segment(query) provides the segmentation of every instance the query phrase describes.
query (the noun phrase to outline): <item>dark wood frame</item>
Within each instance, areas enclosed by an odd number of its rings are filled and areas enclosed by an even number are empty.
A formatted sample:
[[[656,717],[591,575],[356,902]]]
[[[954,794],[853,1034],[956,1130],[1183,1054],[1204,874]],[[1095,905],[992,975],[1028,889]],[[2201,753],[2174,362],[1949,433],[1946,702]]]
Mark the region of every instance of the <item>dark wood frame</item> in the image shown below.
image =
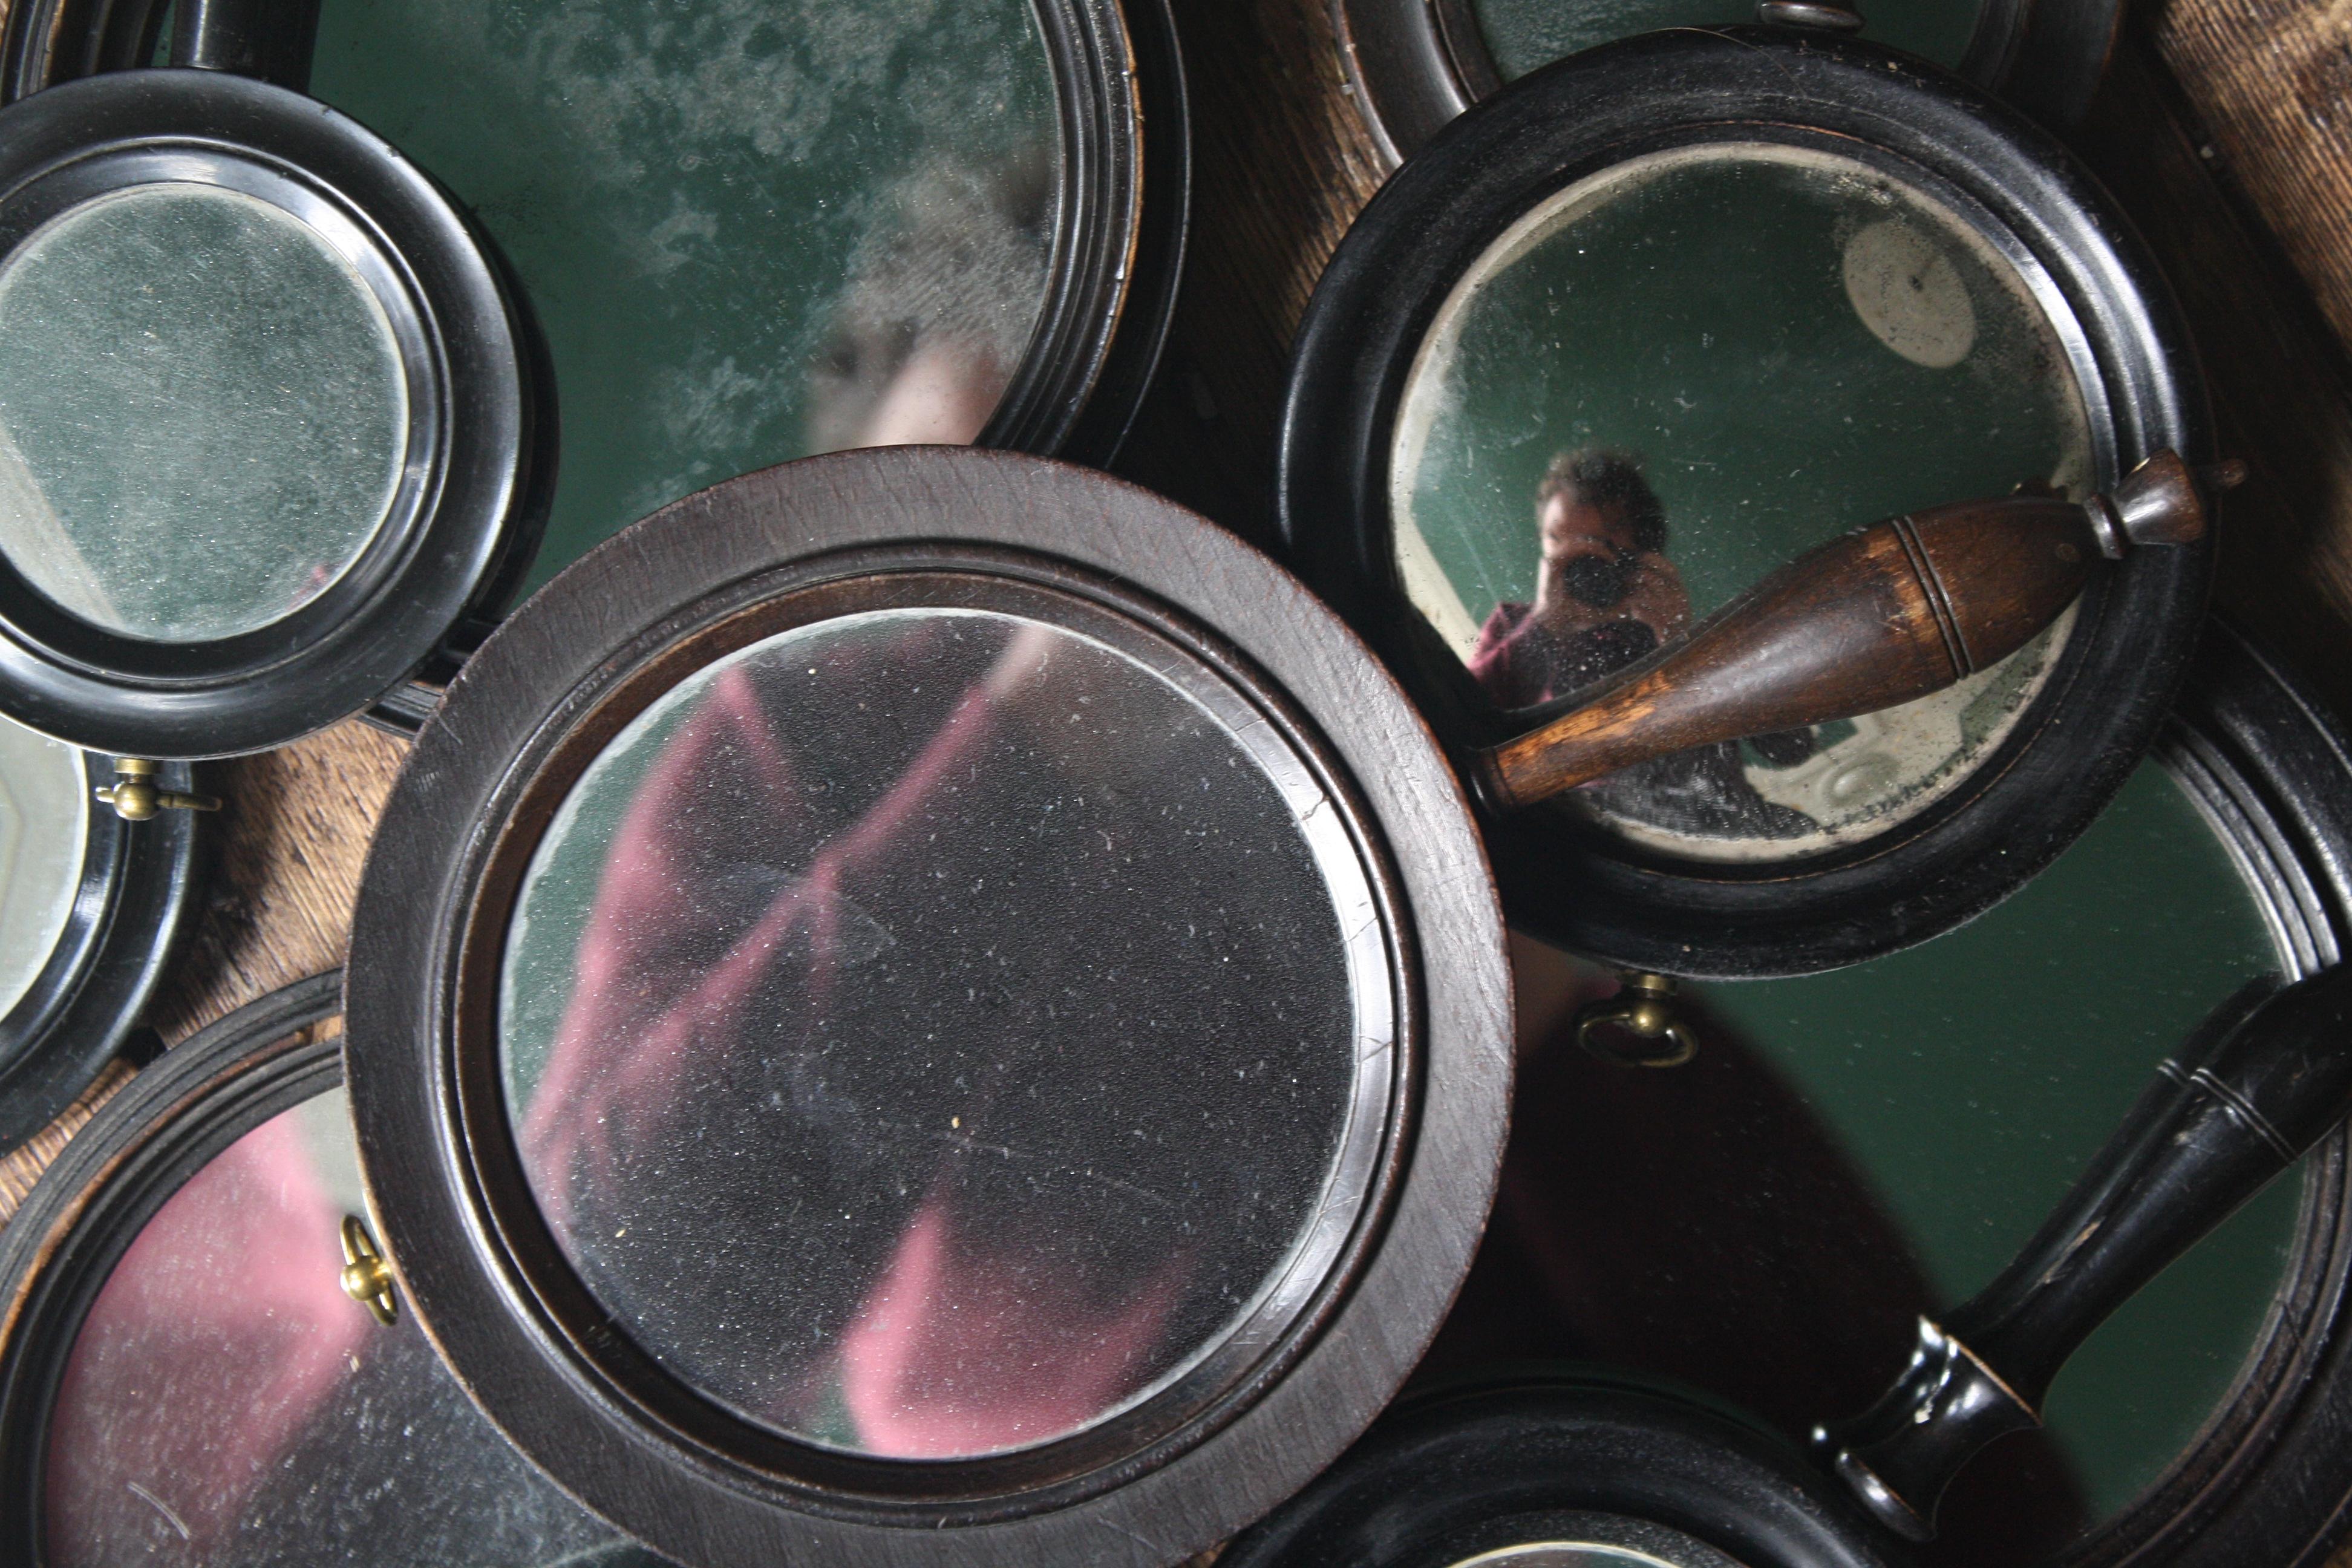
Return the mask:
[[[1358,1076],[1337,1165],[1355,1174],[1319,1205],[1318,1232],[1285,1273],[1311,1290],[1277,1291],[1198,1365],[1139,1405],[1043,1447],[987,1458],[919,1466],[810,1447],[729,1412],[687,1389],[611,1327],[611,1315],[578,1279],[522,1174],[496,1039],[505,942],[523,879],[549,825],[585,772],[619,732],[688,674],[792,629],[877,610],[949,608],[997,612],[1093,638],[1184,688],[1239,735],[1271,732],[1285,761],[1308,767],[1351,830],[1353,873],[1362,878],[1386,932],[1405,928],[1393,879],[1364,826],[1364,809],[1304,721],[1214,637],[1111,584],[1028,554],[939,545],[830,552],[728,583],[603,660],[505,763],[502,784],[478,816],[487,845],[466,873],[472,892],[455,941],[452,1113],[505,1268],[530,1290],[536,1317],[561,1337],[568,1355],[654,1423],[760,1471],[806,1510],[919,1529],[1031,1514],[1080,1501],[1201,1440],[1284,1372],[1328,1319],[1385,1215],[1411,1131],[1411,1086],[1419,1071],[1412,979],[1386,943],[1376,969],[1388,990],[1376,1011],[1401,1022],[1392,1048]],[[1328,1221],[1351,1215],[1355,1222],[1332,1234]]]
[[[1742,1568],[1889,1568],[1903,1557],[1784,1440],[1737,1413],[1680,1388],[1596,1369],[1434,1389],[1405,1400],[1349,1455],[1218,1560],[1227,1568],[1402,1568],[1462,1562],[1476,1554],[1547,1540],[1626,1540],[1682,1568],[1735,1562]],[[1711,1551],[1706,1562],[1674,1551],[1675,1542],[1644,1542],[1630,1527],[1661,1526]]]
[[[267,1119],[335,1086],[341,1077],[337,1040],[319,1037],[315,1027],[339,1010],[339,973],[307,979],[251,1004],[198,1034],[143,1072],[99,1112],[45,1173],[0,1238],[0,1556],[25,1565],[42,1562],[40,1505],[49,1415],[77,1334],[100,1290],[144,1225],[203,1165]]]
[[[599,1511],[667,1554],[713,1568],[824,1549],[841,1563],[1165,1563],[1212,1544],[1298,1487],[1370,1420],[1411,1369],[1465,1272],[1492,1192],[1508,1098],[1509,993],[1497,914],[1462,795],[1402,695],[1339,623],[1265,559],[1182,509],[1104,476],[1031,458],[957,448],[901,448],[813,458],[735,480],[656,514],[571,567],[483,645],[425,730],[388,806],[359,893],[348,1001],[350,1090],[383,1235],[412,1302],[467,1387],[527,1454]],[[496,1054],[469,969],[497,956],[502,836],[557,746],[605,730],[608,700],[636,677],[672,682],[708,658],[690,639],[788,590],[835,594],[889,565],[1023,580],[1138,621],[1279,718],[1361,805],[1358,843],[1394,901],[1390,942],[1413,1075],[1387,1145],[1399,1163],[1385,1215],[1360,1219],[1355,1269],[1296,1321],[1289,1341],[1195,1414],[1118,1461],[1070,1447],[876,1496],[877,1470],[772,1439],[754,1452],[708,1417],[665,1426],[610,1349],[612,1330],[546,1298],[568,1271],[515,1222],[520,1168],[492,1143],[482,1080]]]
[[[104,192],[151,182],[162,172],[255,195],[309,224],[331,220],[361,252],[352,258],[391,321],[407,375],[411,428],[403,479],[383,521],[348,570],[315,599],[271,625],[213,642],[159,643],[108,632],[61,610],[0,560],[0,707],[37,729],[121,755],[175,757],[226,756],[278,744],[357,711],[429,658],[482,595],[511,584],[536,540],[550,480],[543,389],[532,384],[530,334],[482,239],[438,186],[356,122],[292,91],[215,70],[128,71],[62,84],[0,110],[0,247],[14,247],[49,216]]]
[[[0,1149],[14,1148],[53,1121],[117,1054],[143,1055],[133,1034],[166,967],[200,910],[199,890],[212,845],[211,825],[202,814],[170,810],[145,823],[127,823],[92,799],[89,805],[80,882],[60,939],[26,994],[0,1020]],[[113,783],[110,760],[85,752],[81,765],[88,792]],[[169,764],[159,774],[161,787],[186,792],[197,787],[185,764]]]
[[[1328,0],[1333,30],[1349,86],[1377,143],[1392,166],[1413,155],[1452,120],[1505,86],[1475,15],[1475,0]],[[1956,74],[2050,125],[2063,128],[2081,119],[2104,72],[2121,22],[2122,0],[1985,0]]]
[[[411,455],[411,484],[373,541],[334,587],[282,622],[219,644],[158,646],[107,635],[58,611],[0,561],[0,707],[85,744],[138,755],[223,756],[278,744],[365,708],[386,727],[412,733],[451,674],[511,599],[537,543],[557,468],[554,373],[523,294],[493,246],[434,182],[357,125],[297,93],[209,70],[151,70],[167,0],[30,0],[0,20],[0,103],[9,103],[6,144],[33,151],[0,160],[0,225],[21,189],[97,146],[125,184],[138,178],[132,142],[203,142],[237,163],[266,168],[344,211],[386,249],[387,272],[410,287],[379,291],[409,351],[414,436],[442,450]],[[978,444],[1108,462],[1122,442],[1157,366],[1180,279],[1189,207],[1190,136],[1182,68],[1168,0],[1032,0],[1056,82],[1063,178],[1045,301],[1024,358]]]
[[[1800,144],[1860,159],[1948,205],[2040,285],[2082,383],[2101,484],[2160,447],[2202,455],[2210,427],[2193,353],[2161,279],[2097,186],[2048,135],[1958,80],[1865,44],[1748,28],[1660,33],[1591,50],[1527,79],[1461,119],[1382,189],[1344,240],[1311,300],[1297,342],[1283,422],[1278,498],[1287,550],[1311,583],[1373,641],[1449,745],[1475,749],[1513,732],[1403,598],[1390,545],[1388,468],[1395,413],[1421,341],[1455,281],[1523,213],[1586,175],[1662,148],[1716,142]],[[1802,859],[1735,867],[1669,858],[1542,809],[1487,820],[1489,849],[1515,921],[1549,941],[1628,968],[1727,978],[1812,973],[1911,944],[1971,918],[2018,888],[2089,824],[2153,741],[2191,653],[2212,570],[2210,541],[2125,561],[2084,595],[2077,626],[2042,692],[1970,778],[1912,818],[1862,841]]]

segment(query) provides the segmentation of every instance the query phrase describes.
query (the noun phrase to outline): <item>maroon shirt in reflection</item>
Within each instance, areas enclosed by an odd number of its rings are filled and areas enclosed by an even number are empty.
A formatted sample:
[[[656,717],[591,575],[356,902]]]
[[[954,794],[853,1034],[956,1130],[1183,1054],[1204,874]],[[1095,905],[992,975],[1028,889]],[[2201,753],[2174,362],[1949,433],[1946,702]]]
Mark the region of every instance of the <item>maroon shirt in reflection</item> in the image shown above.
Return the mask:
[[[827,834],[806,813],[803,771],[743,668],[724,671],[656,760],[615,833],[577,956],[577,984],[519,1129],[535,1194],[559,1232],[594,1221],[576,1211],[580,1192],[620,1180],[621,1140],[657,1142],[701,1053],[779,1052],[778,999],[791,997],[789,1028],[804,1028],[829,1008],[849,963],[841,931],[856,919],[851,890],[883,874],[891,858],[924,854],[934,795],[969,786],[1007,700],[1030,679],[1035,652],[1016,637],[986,675],[973,682],[887,790],[848,826]],[[1112,1302],[1045,1252],[983,1233],[957,1206],[944,1164],[904,1223],[840,1340],[837,1362],[822,1368],[865,1451],[929,1459],[994,1451],[1078,1427],[1129,1393],[1182,1288],[1191,1260],[1171,1256]],[[730,855],[743,832],[789,845],[803,869],[755,910],[711,895],[713,855]],[[716,808],[699,794],[713,776],[749,781],[757,796]],[[786,1420],[827,1402],[803,1391]]]
[[[1538,621],[1526,603],[1499,603],[1482,627],[1467,665],[1474,680],[1500,706],[1510,709],[1532,707],[1571,693],[1647,656],[1659,646],[1658,635],[1647,623],[1629,617],[1608,621],[1562,639]]]
[[[138,1555],[202,1563],[224,1554],[255,1493],[289,1462],[297,1434],[334,1393],[372,1331],[370,1318],[338,1288],[339,1215],[288,1112],[247,1133],[182,1186],[143,1227],[107,1280],[79,1331],[54,1405],[46,1469],[46,1522],[50,1561],[60,1568],[103,1568],[142,1542]]]

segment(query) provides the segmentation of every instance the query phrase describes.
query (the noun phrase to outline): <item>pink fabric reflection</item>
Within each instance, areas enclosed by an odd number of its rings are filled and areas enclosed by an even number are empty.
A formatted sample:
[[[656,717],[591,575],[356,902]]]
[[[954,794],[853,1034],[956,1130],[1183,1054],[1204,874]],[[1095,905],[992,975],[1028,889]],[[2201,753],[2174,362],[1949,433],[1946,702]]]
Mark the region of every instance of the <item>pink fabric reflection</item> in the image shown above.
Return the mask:
[[[1173,1259],[1123,1313],[1097,1314],[1080,1300],[1049,1300],[1003,1261],[957,1247],[949,1215],[935,1202],[920,1210],[843,1345],[843,1394],[861,1439],[873,1451],[903,1458],[946,1458],[999,1451],[1068,1433],[1116,1405],[1133,1385],[1136,1372],[1158,1339],[1185,1268]]]
[[[103,1568],[123,1561],[131,1542],[153,1542],[166,1561],[214,1562],[258,1488],[279,1465],[293,1438],[352,1369],[372,1321],[339,1290],[339,1216],[289,1111],[247,1133],[194,1176],[142,1229],[101,1290],[78,1337],[59,1390],[47,1458],[47,1521],[51,1561],[59,1568]]]
[[[804,806],[794,764],[742,667],[723,671],[646,774],[614,836],[577,954],[577,983],[520,1127],[527,1171],[542,1209],[561,1234],[572,1225],[574,1183],[617,1179],[622,1139],[651,1141],[677,1107],[688,1068],[763,1036],[749,1009],[774,1005],[773,984],[783,978],[809,1020],[821,1016],[841,973],[845,896],[863,870],[919,844],[910,831],[929,795],[951,776],[968,780],[1008,703],[1044,671],[1055,635],[1037,626],[1017,633],[880,798],[846,827],[820,838]],[[1179,1258],[1105,1309],[1075,1279],[1041,1280],[961,1235],[952,1204],[935,1196],[911,1216],[830,1368],[861,1448],[893,1457],[944,1458],[1040,1442],[1087,1423],[1127,1395],[1160,1337],[1188,1267]],[[697,899],[698,867],[733,833],[797,843],[803,871],[751,919]],[[744,783],[719,821],[698,792],[715,776]],[[719,963],[682,963],[676,955],[719,947]]]

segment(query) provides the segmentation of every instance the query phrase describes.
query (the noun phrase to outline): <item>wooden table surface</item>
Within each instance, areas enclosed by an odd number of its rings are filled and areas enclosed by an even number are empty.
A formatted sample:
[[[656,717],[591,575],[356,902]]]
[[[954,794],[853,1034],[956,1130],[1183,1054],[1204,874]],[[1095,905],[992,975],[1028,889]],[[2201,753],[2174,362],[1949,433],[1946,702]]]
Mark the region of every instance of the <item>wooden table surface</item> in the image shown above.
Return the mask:
[[[2254,480],[2231,501],[2222,557],[2221,605],[2278,642],[2343,713],[2352,713],[2352,0],[2174,0],[2138,10],[2076,143],[2141,225],[2172,273],[2200,337],[2228,451],[2252,460]],[[1196,177],[1188,271],[1163,371],[1119,468],[1261,543],[1270,543],[1276,422],[1290,336],[1329,252],[1386,172],[1343,81],[1322,0],[1178,0],[1192,94]],[[171,1042],[274,988],[342,963],[353,896],[372,828],[406,750],[403,741],[352,721],[282,751],[220,765],[226,842],[197,933],[168,980],[151,1022]],[[120,1064],[54,1128],[0,1162],[0,1218],[9,1213],[68,1134],[130,1075]]]

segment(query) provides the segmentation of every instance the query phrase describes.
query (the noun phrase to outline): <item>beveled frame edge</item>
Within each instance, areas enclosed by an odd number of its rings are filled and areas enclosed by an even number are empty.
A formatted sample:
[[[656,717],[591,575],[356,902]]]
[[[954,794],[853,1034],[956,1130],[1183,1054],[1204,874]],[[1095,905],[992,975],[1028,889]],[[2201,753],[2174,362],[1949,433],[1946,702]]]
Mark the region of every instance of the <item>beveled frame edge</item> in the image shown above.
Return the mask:
[[[88,808],[83,873],[63,937],[25,997],[0,1022],[0,1149],[15,1148],[56,1120],[130,1039],[159,983],[202,910],[197,892],[206,876],[217,835],[206,814],[170,810],[145,823],[128,823],[91,800]],[[81,769],[89,793],[115,782],[110,759],[85,752]],[[198,783],[186,764],[164,764],[157,781],[165,789],[193,791]]]
[[[1052,450],[1066,437],[1098,376],[1126,298],[1131,254],[1142,203],[1142,129],[1125,19],[1118,0],[1029,0],[1049,58],[1055,98],[1060,174],[1055,221],[1047,266],[1048,290],[1022,357],[978,441],[983,446]]]
[[[1446,123],[1506,85],[1475,16],[1475,0],[1328,0],[1331,26],[1351,95],[1390,171],[1420,151]],[[2011,104],[2035,120],[2063,131],[2085,114],[2120,31],[2124,0],[1986,0],[1954,74]]]
[[[1094,385],[1070,428],[1046,454],[1104,468],[1116,459],[1155,379],[1183,279],[1191,212],[1192,166],[1189,84],[1171,0],[1121,0],[1142,140],[1140,216],[1129,253],[1130,269],[1126,296]]]
[[[468,1358],[452,1370],[509,1437],[535,1458],[567,1421],[571,1440],[594,1448],[596,1474],[557,1479],[664,1552],[705,1568],[766,1563],[790,1552],[829,1549],[840,1563],[1168,1564],[1214,1543],[1286,1497],[1365,1426],[1408,1373],[1454,1296],[1491,1203],[1507,1106],[1511,1000],[1498,914],[1463,796],[1416,715],[1349,633],[1273,563],[1182,509],[1109,478],[1039,459],[961,448],[897,448],[812,458],[744,478],[679,503],[587,555],[484,646],[425,732],[394,791],[363,879],[352,942],[372,959],[350,975],[349,1083],[383,1238],[424,1324],[446,1354],[454,1299],[525,1308],[514,1281],[481,1271],[496,1244],[450,1186],[457,1136],[436,1087],[446,1071],[448,937],[436,920],[415,918],[460,895],[423,839],[461,837],[537,715],[502,710],[497,696],[514,684],[561,693],[594,667],[578,650],[623,647],[675,607],[655,584],[680,573],[703,590],[784,559],[868,544],[955,540],[1055,556],[1123,581],[1213,626],[1308,711],[1372,808],[1403,888],[1423,978],[1425,1074],[1417,1133],[1387,1230],[1330,1329],[1307,1347],[1288,1376],[1213,1436],[1162,1468],[1063,1512],[929,1532],[845,1525],[783,1511],[712,1479],[675,1471],[590,1391],[548,1371]],[[1245,627],[1203,609],[1244,604]],[[533,1402],[561,1398],[561,1415]]]
[[[1661,1522],[1752,1568],[1892,1568],[1906,1560],[1787,1438],[1702,1391],[1614,1368],[1575,1363],[1532,1373],[1501,1371],[1420,1390],[1399,1403],[1345,1458],[1219,1561],[1234,1568],[1392,1568],[1399,1563],[1455,1562],[1461,1554],[1529,1542],[1509,1527],[1580,1510]],[[1406,1538],[1395,1512],[1432,1504],[1454,1515]],[[1371,1542],[1402,1544],[1411,1555],[1370,1561],[1360,1554]]]
[[[2352,1128],[2338,1127],[2304,1161],[2297,1232],[2282,1284],[2247,1363],[2189,1444],[2133,1502],[2052,1560],[2053,1568],[2137,1568],[2159,1563],[2184,1568],[2225,1568],[2244,1563],[2316,1564],[2352,1530],[2352,1471],[2340,1436],[2352,1418]],[[2352,951],[2352,742],[2287,667],[2242,628],[2219,616],[2210,621],[2178,708],[2152,757],[2174,778],[2228,849],[2261,907],[2292,979],[2344,961]]]
[[[2195,356],[2167,284],[2095,182],[2048,134],[1950,76],[1875,47],[1750,27],[1651,34],[1591,50],[1527,78],[1454,121],[1375,196],[1339,247],[1309,303],[1297,340],[1282,418],[1277,500],[1287,555],[1425,699],[1440,734],[1460,745],[1492,741],[1426,674],[1426,654],[1385,593],[1389,433],[1416,350],[1454,279],[1524,213],[1579,177],[1662,146],[1749,127],[1765,141],[1804,135],[1864,143],[1964,191],[2037,261],[2095,355],[2094,444],[2127,464],[2162,446],[2201,456],[2210,426]],[[2190,550],[2128,563],[2084,600],[2085,616],[2041,695],[1975,775],[1914,818],[1877,837],[1769,870],[1665,859],[1561,824],[1487,819],[1490,849],[1515,921],[1536,935],[1624,967],[1725,979],[1805,973],[1875,955],[1960,924],[2004,899],[2089,824],[2154,737],[2188,662],[2212,570],[2210,540]],[[2032,742],[2063,722],[2080,766],[2061,767]],[[1965,841],[1953,824],[1965,814],[1978,820]]]
[[[1358,795],[1319,748],[1312,724],[1262,689],[1265,681],[1204,628],[1171,622],[1165,608],[1034,554],[931,545],[825,552],[727,584],[605,658],[589,681],[567,692],[506,768],[483,819],[494,825],[457,874],[471,894],[452,940],[457,955],[450,1042],[455,1113],[469,1159],[469,1193],[500,1239],[499,1267],[531,1293],[540,1342],[715,1472],[747,1469],[809,1512],[903,1529],[954,1528],[1068,1507],[1202,1441],[1292,1364],[1335,1313],[1347,1284],[1383,1228],[1410,1136],[1421,1073],[1417,980],[1394,940],[1410,927],[1392,868]],[[1003,1453],[924,1466],[800,1443],[698,1394],[622,1338],[551,1230],[520,1166],[495,1045],[505,945],[520,886],[550,821],[611,739],[681,681],[783,632],[872,609],[915,605],[995,609],[1092,638],[1211,706],[1205,689],[1277,739],[1279,752],[1314,776],[1347,831],[1350,866],[1379,913],[1379,971],[1392,1036],[1375,1095],[1360,1074],[1350,1091],[1350,1125],[1341,1153],[1361,1176],[1344,1205],[1326,1192],[1323,1213],[1348,1216],[1287,1310],[1269,1300],[1167,1385],[1076,1433]],[[909,1487],[927,1470],[939,1480],[929,1493]]]
[[[363,233],[404,289],[421,322],[437,405],[411,413],[435,421],[434,460],[413,508],[393,512],[336,587],[273,625],[214,645],[186,645],[208,668],[194,677],[143,671],[158,645],[77,626],[72,647],[52,647],[42,626],[67,616],[37,598],[0,619],[0,686],[12,713],[37,728],[120,754],[168,757],[230,756],[285,742],[355,713],[428,660],[484,595],[502,590],[543,516],[547,422],[540,417],[533,330],[509,292],[495,253],[442,187],[358,122],[298,94],[215,70],[125,70],[59,84],[6,107],[11,191],[135,143],[205,142],[239,160],[298,174]],[[111,647],[129,662],[118,669],[105,662]]]
[[[142,1227],[197,1170],[259,1122],[340,1082],[339,1041],[321,1027],[340,1012],[340,973],[331,972],[294,984],[240,1008],[201,1031],[139,1075],[100,1110],[44,1173],[0,1236],[0,1555],[28,1565],[42,1562],[39,1478],[45,1461],[50,1405],[88,1309]]]

